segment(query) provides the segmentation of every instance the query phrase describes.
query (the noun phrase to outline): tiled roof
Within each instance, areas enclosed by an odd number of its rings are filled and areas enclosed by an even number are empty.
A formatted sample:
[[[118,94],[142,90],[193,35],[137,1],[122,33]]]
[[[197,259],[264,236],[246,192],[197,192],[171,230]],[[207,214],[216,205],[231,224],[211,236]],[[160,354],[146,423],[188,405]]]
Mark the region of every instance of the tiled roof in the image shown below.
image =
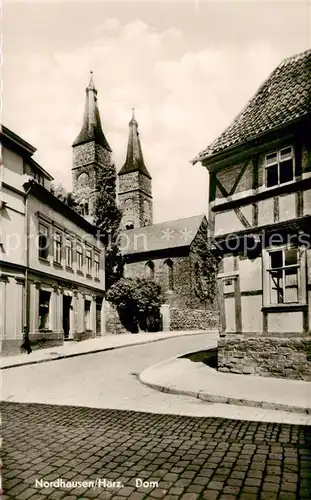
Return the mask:
[[[125,255],[171,249],[181,247],[190,247],[205,217],[204,215],[198,215],[192,217],[158,223],[153,225],[122,231],[120,238],[120,246],[121,252]]]
[[[139,171],[151,179],[151,176],[145,164],[142,152],[138,129],[138,124],[135,118],[133,109],[133,113],[131,121],[129,123],[129,137],[128,141],[127,154],[125,163],[117,174],[121,175],[133,172]]]
[[[244,143],[260,135],[297,119],[311,112],[311,49],[286,59],[276,68],[226,130],[193,160],[193,164],[225,150],[230,147]]]

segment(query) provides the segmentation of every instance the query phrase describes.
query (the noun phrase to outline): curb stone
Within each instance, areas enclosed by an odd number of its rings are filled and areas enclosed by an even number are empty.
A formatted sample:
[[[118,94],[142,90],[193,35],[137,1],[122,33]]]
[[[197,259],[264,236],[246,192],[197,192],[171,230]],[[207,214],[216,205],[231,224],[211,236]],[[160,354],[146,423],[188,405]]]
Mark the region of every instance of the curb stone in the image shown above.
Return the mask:
[[[245,399],[241,399],[211,394],[203,390],[197,391],[180,389],[175,386],[165,386],[154,383],[145,378],[144,372],[156,369],[173,361],[176,361],[177,358],[170,358],[170,359],[152,366],[144,370],[139,374],[138,378],[141,383],[154,389],[159,391],[176,395],[183,395],[193,397],[201,400],[207,403],[217,403],[258,408],[269,410],[274,410],[311,415],[311,407],[304,407],[264,401],[258,401]]]

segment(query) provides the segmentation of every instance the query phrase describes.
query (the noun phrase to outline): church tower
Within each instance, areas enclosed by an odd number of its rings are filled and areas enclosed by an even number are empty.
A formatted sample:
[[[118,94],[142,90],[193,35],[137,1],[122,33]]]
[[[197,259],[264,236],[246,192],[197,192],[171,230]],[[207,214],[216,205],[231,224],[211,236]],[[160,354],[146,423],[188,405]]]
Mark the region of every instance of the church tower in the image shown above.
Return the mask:
[[[89,84],[86,90],[86,98],[84,115],[82,127],[80,132],[73,144],[73,164],[72,168],[73,196],[75,200],[80,206],[80,212],[91,224],[94,220],[94,213],[97,188],[97,171],[111,164],[111,155],[112,151],[102,130],[101,122],[97,102],[97,91],[94,84],[91,71],[91,76]]]
[[[152,178],[145,165],[141,147],[138,129],[138,124],[135,118],[133,109],[132,119],[129,123],[129,135],[126,159],[125,163],[118,174],[119,181],[118,194],[119,207],[123,214],[121,224],[121,229],[128,229],[152,225],[153,219]]]

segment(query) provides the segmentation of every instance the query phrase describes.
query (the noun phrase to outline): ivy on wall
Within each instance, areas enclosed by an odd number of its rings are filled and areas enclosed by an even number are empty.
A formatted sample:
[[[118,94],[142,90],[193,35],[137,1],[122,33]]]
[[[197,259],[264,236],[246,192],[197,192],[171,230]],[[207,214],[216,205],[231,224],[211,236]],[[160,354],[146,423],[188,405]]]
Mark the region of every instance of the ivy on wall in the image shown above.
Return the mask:
[[[204,301],[208,300],[211,304],[215,304],[217,301],[217,285],[218,259],[212,251],[209,239],[208,238],[208,233],[207,222],[202,224],[202,225],[196,236],[191,248],[194,264],[194,274],[195,278],[194,283],[194,291],[196,295],[200,300]]]

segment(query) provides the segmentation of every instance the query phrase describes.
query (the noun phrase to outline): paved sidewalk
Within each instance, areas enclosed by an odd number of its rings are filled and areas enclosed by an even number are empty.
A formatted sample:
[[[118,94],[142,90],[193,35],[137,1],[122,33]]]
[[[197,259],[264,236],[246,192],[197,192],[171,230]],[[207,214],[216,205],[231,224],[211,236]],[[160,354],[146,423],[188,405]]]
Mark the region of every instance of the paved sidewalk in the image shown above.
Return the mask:
[[[50,348],[34,350],[29,354],[22,354],[14,356],[6,356],[1,358],[1,368],[3,369],[51,361],[66,358],[105,351],[136,345],[149,343],[171,338],[205,333],[208,335],[218,335],[218,331],[214,330],[195,330],[193,331],[180,331],[158,332],[154,333],[146,332],[135,334],[124,334],[116,335],[112,334],[79,342],[71,341],[65,342],[64,345]]]
[[[196,362],[183,358],[173,358],[148,368],[140,373],[139,378],[142,383],[158,390],[175,394],[180,394],[194,397],[204,401],[215,403],[226,403],[232,405],[252,406],[256,408],[271,409],[311,415],[311,382],[245,375],[222,373],[200,362]]]

